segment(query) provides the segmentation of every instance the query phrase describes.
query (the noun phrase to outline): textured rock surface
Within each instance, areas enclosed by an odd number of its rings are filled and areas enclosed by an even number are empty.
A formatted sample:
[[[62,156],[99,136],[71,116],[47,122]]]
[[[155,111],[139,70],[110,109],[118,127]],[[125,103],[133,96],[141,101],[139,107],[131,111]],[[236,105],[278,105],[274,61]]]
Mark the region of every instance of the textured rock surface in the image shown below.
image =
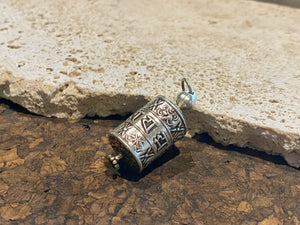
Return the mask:
[[[117,120],[85,119],[71,122],[25,114],[12,110],[12,105],[3,104],[3,98],[0,104],[0,225],[8,225],[62,224],[71,225],[83,224],[96,225],[184,225],[226,225],[230,224],[261,225],[299,225],[300,215],[300,171],[287,165],[281,157],[268,155],[264,153],[243,148],[220,146],[208,139],[206,135],[199,135],[194,139],[186,138],[180,141],[139,176],[122,173],[114,176],[113,171],[107,165],[105,155],[113,151],[108,142],[108,132],[123,121]]]
[[[252,1],[179,1],[87,1],[8,1],[0,0],[0,96],[20,104],[33,112],[47,116],[70,118],[80,118],[87,114],[103,116],[134,111],[148,100],[159,93],[174,99],[179,90],[181,77],[188,77],[198,93],[199,98],[194,110],[186,112],[191,132],[207,132],[217,141],[223,144],[234,144],[240,146],[247,146],[284,156],[291,165],[300,166],[300,101],[299,97],[300,55],[300,9]]]

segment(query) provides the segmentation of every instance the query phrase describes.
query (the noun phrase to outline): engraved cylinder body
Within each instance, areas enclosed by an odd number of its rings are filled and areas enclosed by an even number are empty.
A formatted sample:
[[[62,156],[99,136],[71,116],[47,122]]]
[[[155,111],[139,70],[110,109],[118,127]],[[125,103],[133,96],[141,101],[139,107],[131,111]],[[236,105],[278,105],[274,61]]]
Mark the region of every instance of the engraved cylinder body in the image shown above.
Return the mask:
[[[121,153],[124,159],[136,170],[140,172],[144,169],[158,157],[165,152],[167,148],[171,146],[176,141],[184,137],[187,130],[186,122],[180,109],[168,99],[163,96],[158,96],[133,114],[124,122],[111,132],[109,139],[113,148],[117,153]]]

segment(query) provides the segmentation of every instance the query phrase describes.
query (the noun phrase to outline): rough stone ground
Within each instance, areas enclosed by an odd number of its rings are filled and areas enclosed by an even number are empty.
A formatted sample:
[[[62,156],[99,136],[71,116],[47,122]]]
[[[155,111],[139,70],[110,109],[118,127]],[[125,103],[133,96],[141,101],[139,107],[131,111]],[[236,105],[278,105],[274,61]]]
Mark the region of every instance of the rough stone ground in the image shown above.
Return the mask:
[[[199,95],[198,101],[193,110],[187,112],[191,134],[198,132],[207,132],[216,141],[226,145],[231,144],[258,149],[274,154],[282,154],[292,166],[300,167],[300,101],[299,97],[300,75],[300,11],[294,1],[275,1],[283,4],[271,4],[258,1],[226,0],[221,1],[197,0],[132,1],[127,0],[117,1],[65,1],[61,0],[49,1],[32,0],[24,1],[10,1],[0,0],[0,96],[11,100],[38,114],[63,118],[81,118],[87,114],[92,115],[107,116],[113,114],[123,114],[134,111],[155,95],[161,94],[174,99],[179,90],[181,77],[188,77]]]
[[[85,119],[74,121],[41,117],[24,113],[22,109],[0,99],[0,225],[54,224],[75,225],[79,224],[103,225],[110,224],[177,225],[188,224],[195,225],[228,224],[263,225],[300,225],[300,170],[288,166],[281,157],[269,155],[248,149],[238,149],[234,147],[223,148],[203,135],[199,135],[194,139],[186,138],[181,141],[141,176],[122,173],[122,177],[114,175],[113,171],[105,163],[104,156],[112,151],[107,138],[108,132],[123,121],[114,119]]]

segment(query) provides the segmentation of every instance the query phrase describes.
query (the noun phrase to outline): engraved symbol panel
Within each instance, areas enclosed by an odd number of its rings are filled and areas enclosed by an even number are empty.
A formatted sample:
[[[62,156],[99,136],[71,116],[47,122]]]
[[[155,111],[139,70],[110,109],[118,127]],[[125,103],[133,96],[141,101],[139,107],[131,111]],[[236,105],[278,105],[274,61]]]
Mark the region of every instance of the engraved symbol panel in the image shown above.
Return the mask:
[[[152,148],[152,147],[146,138],[131,122],[127,121],[124,122],[124,123],[115,130],[128,144],[131,148],[137,160],[139,160],[143,168],[147,167],[155,158],[155,154],[153,149]],[[147,125],[147,129],[151,129],[152,123],[150,124],[148,121]]]
[[[147,115],[145,117],[141,119],[141,123],[145,132],[145,133],[149,134],[156,128],[160,126],[156,123],[156,122],[151,116]]]
[[[126,124],[122,130],[122,136],[132,148],[135,152],[139,153],[145,144],[145,141],[143,136],[134,126],[129,123],[126,123]],[[129,126],[129,130],[128,128]]]
[[[153,142],[155,146],[157,151],[159,152],[160,151],[169,145],[167,135],[162,131],[160,131],[160,132],[156,134],[153,138]]]
[[[143,113],[140,111],[135,112],[137,113],[132,114],[130,118],[131,118],[132,122],[135,122],[136,121],[143,116]]]
[[[145,107],[155,113],[165,124],[169,129],[175,142],[175,141],[180,139],[183,138],[186,132],[186,129],[182,121],[182,120],[175,109],[166,101],[158,97],[146,105]]]
[[[120,126],[116,128],[116,132],[120,134],[122,136],[126,135],[126,132],[134,127],[133,125],[127,122],[124,122],[124,123],[120,125]]]
[[[147,108],[153,111],[157,110],[157,108],[159,108],[163,103],[164,105],[164,101],[160,98],[157,98],[155,99],[147,104],[146,103],[145,108]]]
[[[132,115],[131,118],[131,123],[133,123],[135,127],[136,127],[141,130],[144,135],[149,138],[158,131],[162,129],[162,124],[161,124],[155,120],[154,115],[153,116],[150,112],[138,111],[138,112]]]
[[[155,158],[155,156],[154,158],[155,154],[152,148],[151,147],[150,145],[143,153],[139,155],[139,158],[144,168],[148,166]]]

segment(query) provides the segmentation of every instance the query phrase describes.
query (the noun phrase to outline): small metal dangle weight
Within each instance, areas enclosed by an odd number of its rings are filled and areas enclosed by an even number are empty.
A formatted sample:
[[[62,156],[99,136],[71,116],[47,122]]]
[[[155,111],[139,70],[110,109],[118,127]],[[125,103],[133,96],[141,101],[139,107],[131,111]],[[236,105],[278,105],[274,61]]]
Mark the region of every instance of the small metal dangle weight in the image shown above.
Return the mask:
[[[107,156],[107,157],[115,169],[120,169],[119,161],[122,160],[134,171],[141,172],[157,158],[163,154],[166,150],[178,140],[182,139],[185,135],[187,131],[187,126],[182,112],[179,108],[189,108],[196,99],[196,93],[192,88],[188,80],[185,78],[181,81],[182,87],[182,92],[179,93],[177,97],[176,105],[167,98],[160,95],[155,98],[129,117],[128,119],[112,131],[109,136],[110,143],[115,152],[115,153]]]

